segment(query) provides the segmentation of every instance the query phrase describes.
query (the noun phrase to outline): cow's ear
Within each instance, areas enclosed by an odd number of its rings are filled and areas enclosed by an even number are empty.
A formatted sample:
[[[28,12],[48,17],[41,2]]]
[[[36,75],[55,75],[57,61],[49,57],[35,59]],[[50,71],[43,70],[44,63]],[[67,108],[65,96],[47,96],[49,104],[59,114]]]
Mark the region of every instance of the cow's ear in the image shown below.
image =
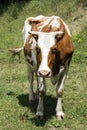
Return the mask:
[[[60,31],[55,35],[55,37],[58,41],[59,40],[62,38],[63,38],[64,34],[64,32]]]
[[[31,32],[27,32],[31,35],[32,35],[32,36],[37,42],[38,38],[38,34]]]

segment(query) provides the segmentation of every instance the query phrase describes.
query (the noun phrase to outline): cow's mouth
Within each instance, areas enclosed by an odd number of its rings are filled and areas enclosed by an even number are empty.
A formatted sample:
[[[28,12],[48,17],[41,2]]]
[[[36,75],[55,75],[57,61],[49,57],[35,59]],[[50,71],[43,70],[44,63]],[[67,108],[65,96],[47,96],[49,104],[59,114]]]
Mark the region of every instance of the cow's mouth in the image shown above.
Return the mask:
[[[48,78],[51,77],[51,72],[46,70],[41,70],[39,71],[38,71],[37,75],[40,77],[44,77]]]

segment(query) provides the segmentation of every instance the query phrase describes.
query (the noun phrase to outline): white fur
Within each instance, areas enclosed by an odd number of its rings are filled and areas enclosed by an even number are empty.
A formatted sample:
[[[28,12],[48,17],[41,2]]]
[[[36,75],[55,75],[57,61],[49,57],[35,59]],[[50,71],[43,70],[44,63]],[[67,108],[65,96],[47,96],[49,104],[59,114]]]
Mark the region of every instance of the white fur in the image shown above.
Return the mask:
[[[64,115],[63,111],[59,111],[61,112],[57,112],[56,115],[57,116],[61,118],[62,117],[64,117]]]
[[[58,21],[59,17],[55,17],[54,15],[54,19],[50,24],[50,26],[60,28],[60,22]]]
[[[71,37],[71,34],[67,24],[63,21],[63,23],[65,26],[65,28],[69,36]]]
[[[54,32],[46,33],[40,32],[42,33],[39,33],[38,45],[41,49],[42,57],[41,65],[40,63],[39,70],[37,71],[46,70],[49,72],[51,72],[50,68],[48,66],[48,55],[51,47],[55,44],[54,39]]]
[[[39,36],[38,42],[38,46],[41,48],[42,56],[42,61],[39,68],[39,72],[41,70],[46,70],[51,71],[49,67],[48,66],[48,55],[51,47],[55,44],[54,41],[54,37],[49,33],[41,33]]]
[[[49,17],[45,17],[46,20],[41,23],[43,24],[39,27],[40,31],[47,25],[48,25],[53,18],[53,16]]]
[[[38,116],[42,117],[43,116],[44,108],[43,102],[44,96],[42,96],[40,97],[39,95],[39,100],[36,114],[37,118]],[[44,94],[45,96],[46,90],[45,81],[42,77],[38,77],[38,89],[41,93],[41,91],[45,93]]]
[[[33,64],[35,67],[36,69],[37,65],[36,54],[36,42],[34,38],[33,37],[33,41],[31,45],[31,52],[32,56]]]
[[[23,34],[23,40],[25,45],[26,41],[26,40],[29,35],[29,33],[28,33],[31,29],[31,25],[29,24],[28,19],[26,19],[24,25],[22,32]]]

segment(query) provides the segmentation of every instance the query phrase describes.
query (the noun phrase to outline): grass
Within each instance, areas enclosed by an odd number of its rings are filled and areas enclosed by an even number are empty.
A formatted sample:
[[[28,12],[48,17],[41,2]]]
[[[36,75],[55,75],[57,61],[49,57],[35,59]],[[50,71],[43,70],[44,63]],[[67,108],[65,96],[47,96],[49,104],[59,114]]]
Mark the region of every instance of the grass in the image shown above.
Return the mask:
[[[86,40],[87,34],[87,30],[86,26],[85,29],[81,32],[83,33],[76,34],[78,33],[73,33],[73,38],[75,49],[75,50],[69,71],[68,76],[65,83],[65,88],[63,98],[63,104],[65,113],[65,117],[64,120],[60,121],[56,120],[55,113],[56,97],[55,86],[51,85],[50,81],[48,80],[46,81],[47,87],[47,94],[44,101],[45,113],[45,117],[43,120],[39,120],[39,121],[34,118],[36,110],[37,104],[37,102],[31,105],[28,104],[28,93],[29,95],[28,86],[29,86],[27,78],[27,68],[26,63],[24,59],[23,53],[21,53],[21,62],[19,65],[18,58],[17,56],[13,61],[10,60],[11,54],[10,56],[9,48],[21,47],[23,43],[22,42],[22,37],[21,33],[24,22],[25,19],[30,16],[35,16],[39,14],[50,15],[61,15],[68,23],[68,16],[71,19],[72,14],[76,11],[77,7],[77,5],[73,8],[69,8],[76,4],[76,0],[71,3],[69,0],[64,0],[66,1],[61,0],[59,4],[56,0],[55,0],[55,4],[53,0],[48,1],[44,1],[42,5],[41,0],[39,2],[36,0],[32,0],[28,2],[21,3],[20,8],[17,7],[19,7],[19,3],[18,2],[8,5],[9,8],[2,11],[3,12],[0,16],[0,130],[34,130],[45,130],[43,129],[50,130],[86,130],[87,128],[87,98],[86,100],[87,94],[87,81],[86,83],[87,75],[87,47]],[[10,10],[15,11],[16,15],[11,14]],[[35,79],[34,86],[36,90],[36,81]],[[70,9],[70,13],[68,15],[67,13]],[[60,11],[61,7],[63,11],[63,12]],[[66,8],[67,3],[69,3],[67,7]],[[56,7],[55,9],[55,5],[56,3]],[[15,10],[16,7],[16,12]]]

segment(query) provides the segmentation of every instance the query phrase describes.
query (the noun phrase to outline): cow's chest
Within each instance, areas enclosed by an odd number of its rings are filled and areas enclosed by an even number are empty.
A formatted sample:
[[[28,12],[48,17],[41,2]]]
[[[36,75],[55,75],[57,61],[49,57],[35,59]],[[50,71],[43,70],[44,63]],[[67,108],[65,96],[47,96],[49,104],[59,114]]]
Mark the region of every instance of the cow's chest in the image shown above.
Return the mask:
[[[61,66],[59,70],[59,73],[56,75],[51,77],[51,81],[53,85],[54,83],[54,85],[58,82],[58,78],[59,79],[61,74],[64,70],[64,66]]]

